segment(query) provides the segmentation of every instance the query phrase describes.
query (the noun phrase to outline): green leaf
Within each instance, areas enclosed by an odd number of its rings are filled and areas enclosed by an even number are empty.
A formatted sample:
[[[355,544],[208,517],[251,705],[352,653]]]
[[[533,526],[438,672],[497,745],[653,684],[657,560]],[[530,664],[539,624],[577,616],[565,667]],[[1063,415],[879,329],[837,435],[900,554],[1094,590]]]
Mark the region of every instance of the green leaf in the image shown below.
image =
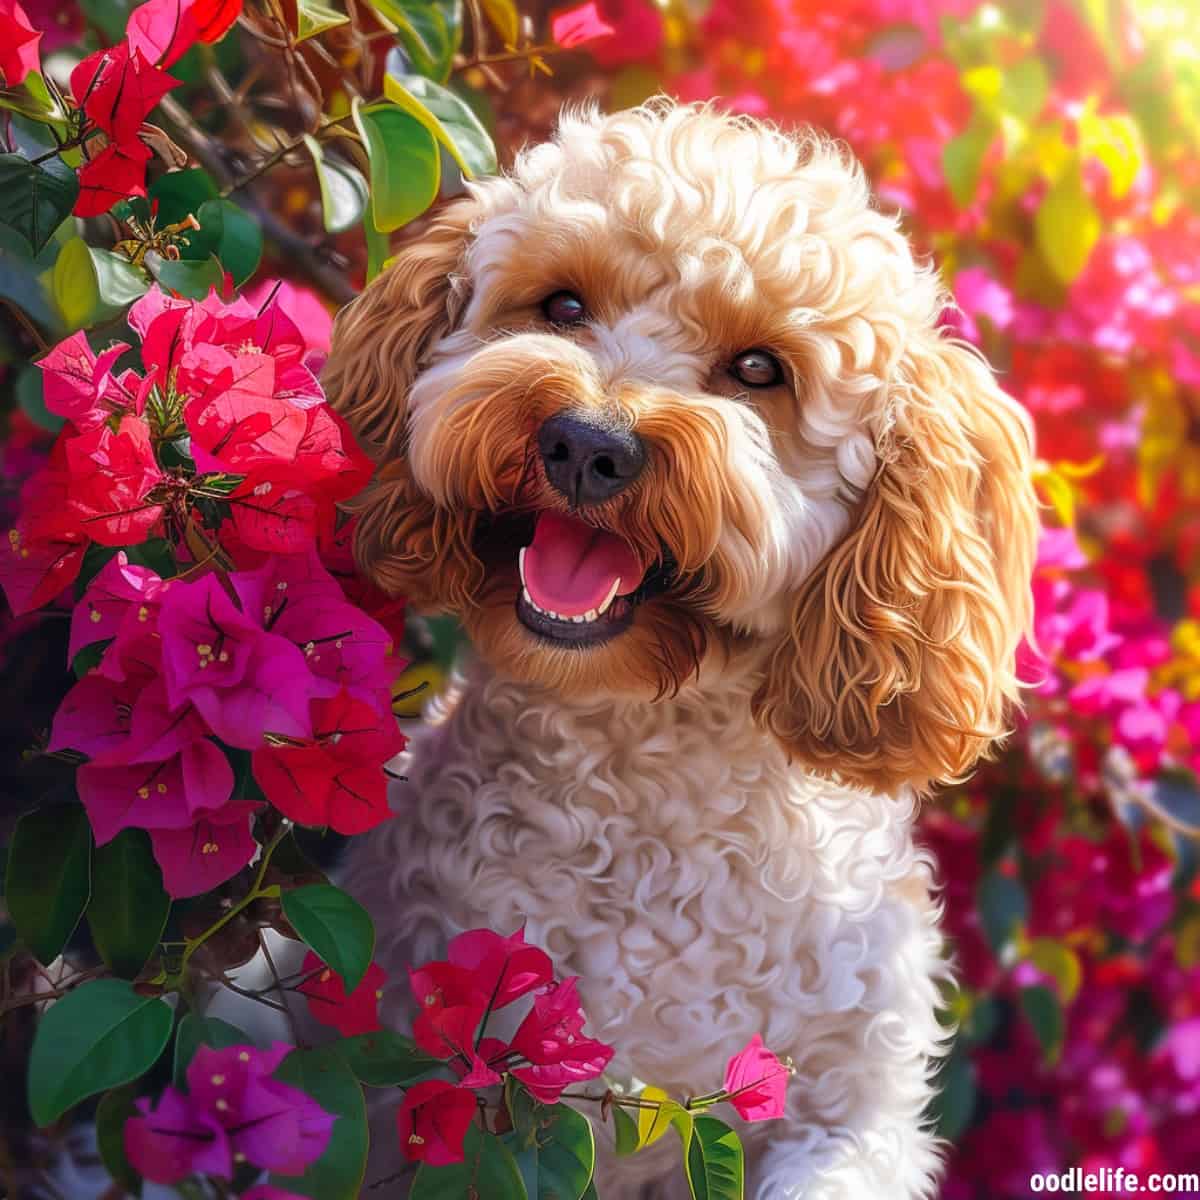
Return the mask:
[[[497,168],[496,151],[491,138],[470,107],[455,93],[430,80],[417,75],[394,76],[388,73],[383,81],[385,96],[418,120],[449,152],[466,176],[471,177],[496,173]]]
[[[411,1084],[431,1072],[444,1067],[445,1063],[418,1050],[410,1039],[387,1030],[383,1030],[342,1039],[333,1046],[361,1083],[373,1087],[390,1087]]]
[[[464,1159],[461,1163],[435,1167],[423,1163],[418,1170],[409,1193],[409,1200],[465,1200],[468,1196],[483,1200],[530,1200],[513,1155],[500,1139],[480,1129],[477,1123],[471,1122],[464,1139]]]
[[[346,23],[350,20],[347,15],[315,0],[297,0],[297,41],[303,41],[329,29]]]
[[[73,657],[70,668],[77,679],[81,679],[91,670],[98,666],[106,649],[115,638],[108,638],[84,647]]]
[[[182,258],[187,261],[205,260],[213,255],[239,286],[252,276],[262,257],[263,239],[261,230],[257,222],[235,203],[226,199],[212,199],[201,204],[196,215],[202,229],[191,234],[189,244],[182,252]]]
[[[372,8],[395,27],[409,57],[420,74],[443,83],[449,78],[453,58],[459,47],[462,35],[462,0],[368,0]]]
[[[975,1068],[970,1056],[961,1049],[957,1047],[946,1060],[939,1073],[938,1082],[939,1087],[932,1103],[932,1117],[936,1124],[937,1135],[953,1142],[966,1130],[973,1116],[976,1103],[976,1091]]]
[[[153,252],[146,253],[145,260],[148,270],[162,286],[185,297],[199,300],[207,297],[211,289],[223,290],[224,274],[221,263],[211,256],[199,261],[181,259],[176,261],[165,259]]]
[[[357,1200],[365,1169],[368,1145],[368,1131],[366,1107],[362,1090],[349,1068],[332,1046],[313,1050],[295,1050],[283,1061],[273,1077],[298,1088],[314,1099],[326,1111],[337,1116],[326,1152],[299,1177],[271,1176],[271,1183],[287,1191],[322,1200]]]
[[[390,240],[387,234],[376,229],[369,206],[363,217],[363,226],[367,249],[367,263],[366,282],[370,282],[378,276],[384,268],[390,255]]]
[[[1057,997],[1050,988],[1040,985],[1021,988],[1020,997],[1021,1007],[1037,1037],[1047,1063],[1054,1063],[1061,1052],[1065,1030],[1065,1021],[1062,1007]]]
[[[50,280],[53,264],[59,252],[63,232],[69,230],[73,237],[73,219],[63,222],[39,255],[31,258],[28,242],[12,229],[0,224],[0,295],[16,304],[36,323],[52,335],[48,340],[52,342],[65,335],[59,316],[50,301]]]
[[[717,1118],[706,1115],[697,1115],[693,1123],[693,1135],[686,1149],[686,1171],[694,1200],[742,1200],[744,1192],[744,1158],[742,1144],[736,1132]]]
[[[127,1120],[137,1115],[135,1104],[136,1090],[131,1084],[106,1092],[96,1110],[95,1127],[98,1151],[102,1162],[112,1178],[126,1191],[140,1197],[142,1189],[142,1181],[129,1162],[124,1149],[124,1125]]]
[[[191,168],[167,173],[159,177],[148,189],[148,201],[158,203],[157,222],[159,228],[184,220],[189,215],[197,215],[201,206],[208,200],[218,198],[218,188],[207,172],[200,168]]]
[[[125,1084],[145,1073],[155,1064],[170,1036],[174,1013],[162,999],[138,995],[127,981],[104,979],[84,983],[50,1006],[37,1027],[30,1057],[28,1080],[28,1096],[31,1114],[38,1128],[49,1125],[76,1103],[99,1092]]]
[[[149,836],[143,829],[125,829],[104,846],[96,847],[93,856],[92,893],[87,912],[88,921],[98,952],[115,974],[132,979],[137,975],[157,946],[166,922],[171,902],[162,885],[161,871],[152,853]]]
[[[1003,73],[999,96],[999,104],[1004,111],[1026,124],[1035,120],[1042,111],[1049,93],[1050,84],[1049,73],[1039,57],[1023,57]]]
[[[389,102],[364,108],[354,105],[354,120],[367,147],[371,177],[371,211],[375,228],[386,234],[401,227],[425,212],[437,196],[440,183],[440,157],[436,140],[426,127],[408,113]]]
[[[1038,970],[1054,979],[1063,1004],[1070,1004],[1077,994],[1082,982],[1082,965],[1076,952],[1064,944],[1049,938],[1038,938],[1033,940],[1028,949],[1028,959]]]
[[[43,372],[35,366],[27,365],[20,369],[15,381],[14,390],[18,405],[24,414],[40,428],[57,433],[65,423],[65,418],[49,411],[45,406],[43,388]]]
[[[79,6],[90,22],[104,33],[108,42],[114,43],[123,38],[128,18],[137,0],[79,0]]]
[[[186,1071],[199,1046],[205,1045],[215,1049],[223,1049],[230,1046],[252,1044],[252,1040],[244,1031],[233,1025],[217,1018],[202,1017],[190,1012],[182,1017],[176,1029],[173,1063],[173,1083],[178,1089],[187,1090]]]
[[[656,1109],[646,1107],[637,1109],[638,1149],[648,1147],[660,1139],[675,1122],[685,1118],[690,1122],[690,1114],[668,1096],[666,1092],[656,1087],[646,1087],[640,1094],[639,1098],[645,1101],[657,1101],[660,1106]]]
[[[1044,197],[1035,216],[1035,232],[1038,249],[1053,272],[1064,283],[1071,283],[1084,269],[1101,231],[1101,219],[1085,189],[1080,162],[1075,161],[1061,174]]]
[[[370,964],[374,952],[375,932],[370,916],[364,908],[339,888],[325,884],[314,884],[284,893],[282,903],[284,914],[303,941],[329,966],[340,976],[348,994],[357,987]]]
[[[74,171],[56,156],[37,165],[19,154],[0,154],[0,222],[21,235],[29,245],[33,254],[39,253],[74,206],[79,189]]]
[[[592,1126],[584,1115],[563,1104],[544,1105],[532,1097],[527,1090],[510,1076],[505,1091],[505,1097],[514,1126],[515,1141],[523,1156],[531,1150],[535,1156],[530,1162],[528,1172],[523,1172],[527,1187],[530,1179],[536,1179],[536,1192],[530,1190],[531,1200],[579,1200],[592,1178],[595,1160],[595,1144]]]
[[[993,952],[998,955],[1014,935],[1019,924],[1024,921],[1027,914],[1028,903],[1025,891],[1020,882],[998,870],[993,870],[984,877],[980,884],[977,903],[981,924]]]
[[[985,158],[994,137],[994,127],[976,118],[963,133],[951,139],[943,146],[942,159],[943,170],[953,198],[960,208],[967,208],[974,198]]]
[[[366,180],[355,168],[332,157],[327,158],[320,143],[312,135],[305,134],[304,142],[313,160],[320,191],[325,229],[331,233],[341,233],[351,228],[361,220],[367,208],[369,194]]]
[[[24,943],[40,962],[47,965],[58,956],[74,930],[88,902],[91,886],[91,829],[82,805],[48,805],[24,815],[17,823],[9,848],[5,901],[10,915]]]
[[[150,284],[144,273],[123,257],[108,250],[91,247],[81,238],[74,237],[64,245],[55,263],[52,278],[52,290],[55,303],[70,330],[84,328],[115,319],[133,302],[146,293]]]
[[[614,1124],[615,1144],[616,1154],[620,1157],[625,1157],[633,1154],[639,1149],[638,1128],[636,1121],[619,1105],[614,1105],[611,1110]]]

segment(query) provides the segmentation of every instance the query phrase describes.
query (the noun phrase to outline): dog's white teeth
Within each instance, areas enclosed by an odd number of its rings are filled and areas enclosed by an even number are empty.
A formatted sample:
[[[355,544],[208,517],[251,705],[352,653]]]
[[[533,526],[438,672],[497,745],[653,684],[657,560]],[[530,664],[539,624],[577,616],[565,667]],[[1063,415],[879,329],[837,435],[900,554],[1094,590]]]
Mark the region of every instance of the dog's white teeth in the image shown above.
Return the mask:
[[[525,570],[525,563],[526,547],[522,547],[519,551],[518,559],[519,573],[523,589],[526,585]],[[528,600],[529,594],[526,588],[524,595]]]
[[[572,617],[571,620],[575,623],[584,623],[588,619],[585,614],[580,614]]]
[[[588,622],[595,621],[598,617],[598,613],[596,609],[592,609],[583,615],[584,622]]]
[[[616,596],[622,580],[618,577],[614,582],[607,597],[598,607],[594,612],[596,616],[604,614],[611,605]]]

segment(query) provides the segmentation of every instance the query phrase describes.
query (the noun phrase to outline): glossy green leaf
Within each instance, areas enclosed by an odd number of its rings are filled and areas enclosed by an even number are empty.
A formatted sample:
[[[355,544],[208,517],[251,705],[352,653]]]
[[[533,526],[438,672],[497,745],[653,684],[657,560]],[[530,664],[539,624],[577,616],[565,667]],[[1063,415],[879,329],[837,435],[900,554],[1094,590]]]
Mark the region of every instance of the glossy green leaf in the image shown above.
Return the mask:
[[[88,327],[114,319],[149,289],[149,281],[143,272],[122,257],[110,251],[89,246],[82,238],[76,237],[64,244],[55,263],[52,278],[52,290],[55,303],[68,328],[74,330]]]
[[[1003,873],[999,870],[993,870],[984,877],[980,884],[977,902],[981,924],[993,952],[998,954],[1015,934],[1018,926],[1026,918],[1028,907],[1027,895],[1019,880]]]
[[[616,1154],[620,1157],[626,1157],[636,1152],[639,1148],[639,1138],[637,1122],[632,1118],[624,1108],[614,1105],[611,1111],[614,1125],[615,1147]]]
[[[974,1065],[969,1055],[957,1047],[945,1061],[938,1075],[938,1089],[931,1106],[932,1117],[935,1122],[937,1135],[954,1142],[969,1125],[973,1116],[976,1103],[976,1082]]]
[[[87,912],[88,922],[97,948],[105,962],[117,975],[132,979],[137,975],[157,946],[166,923],[171,901],[163,887],[161,871],[153,855],[148,834],[142,829],[125,829],[105,845],[96,847],[93,854],[92,893]]]
[[[444,84],[449,77],[454,55],[460,46],[462,34],[462,0],[369,0],[370,6],[396,29],[415,68],[422,75]]]
[[[387,264],[390,254],[390,240],[387,234],[375,229],[370,207],[362,218],[367,250],[367,263],[366,282],[370,282],[380,274]]]
[[[297,41],[303,41],[327,30],[346,23],[350,20],[346,14],[316,0],[297,0]]]
[[[176,1029],[173,1062],[173,1083],[178,1088],[186,1090],[186,1071],[198,1048],[203,1044],[217,1050],[236,1045],[252,1044],[252,1039],[240,1028],[217,1018],[205,1017],[189,1012],[182,1017]]]
[[[37,426],[50,432],[57,433],[65,423],[65,418],[48,410],[45,405],[43,386],[43,372],[35,366],[27,365],[20,369],[15,381],[14,390],[18,405],[23,413]]]
[[[523,1158],[532,1152],[523,1175],[532,1200],[579,1200],[591,1180],[595,1161],[595,1141],[591,1124],[583,1114],[563,1104],[542,1104],[532,1097],[524,1087],[510,1077],[505,1090],[505,1099],[514,1124],[515,1144]],[[536,1191],[528,1187],[531,1179],[536,1181]]]
[[[708,1115],[697,1115],[693,1120],[691,1140],[686,1147],[686,1171],[694,1200],[742,1200],[744,1193],[744,1154],[739,1135],[721,1120]]]
[[[85,810],[78,804],[54,804],[27,813],[18,820],[9,848],[5,895],[8,911],[24,944],[41,963],[49,964],[60,954],[83,914],[91,891],[91,831]]]
[[[488,1200],[531,1200],[512,1154],[499,1138],[482,1131],[474,1121],[468,1128],[464,1141],[464,1159],[461,1163],[434,1167],[423,1163],[416,1173],[409,1195],[409,1200],[461,1200],[473,1196]]]
[[[401,227],[426,211],[436,198],[440,183],[440,156],[435,138],[423,124],[394,104],[383,103],[367,107],[354,106],[354,120],[367,147],[371,176],[371,211],[375,228],[386,234]]]
[[[1082,272],[1100,235],[1101,219],[1086,191],[1080,164],[1076,161],[1063,172],[1044,197],[1035,216],[1036,242],[1041,255],[1054,273],[1064,283],[1070,283]]]
[[[450,153],[467,177],[493,174],[497,169],[496,151],[491,138],[470,107],[455,93],[428,79],[415,75],[397,77],[387,74],[384,81],[385,96],[418,120]]]
[[[366,1166],[368,1135],[366,1107],[361,1086],[333,1047],[327,1046],[314,1050],[295,1050],[283,1061],[273,1077],[298,1088],[314,1099],[324,1110],[336,1116],[331,1138],[323,1155],[300,1176],[271,1176],[271,1182],[280,1189],[321,1200],[357,1200]]]
[[[445,1063],[418,1050],[410,1039],[386,1029],[343,1039],[333,1045],[361,1083],[374,1087],[391,1087],[409,1084],[445,1067]]]
[[[505,46],[515,47],[519,34],[519,14],[513,0],[481,0],[482,9]]]
[[[637,1109],[638,1143],[639,1150],[652,1145],[666,1133],[673,1123],[680,1122],[685,1128],[691,1119],[690,1114],[668,1096],[662,1089],[655,1087],[647,1087],[640,1094],[639,1098],[645,1101],[658,1101],[658,1109],[646,1107]]]
[[[101,1160],[111,1176],[125,1191],[140,1197],[143,1182],[129,1162],[124,1148],[124,1127],[127,1120],[137,1115],[135,1104],[136,1092],[134,1085],[126,1085],[107,1092],[98,1105],[95,1117],[95,1130],[98,1150]]]
[[[201,226],[201,230],[191,233],[189,245],[183,249],[182,258],[189,261],[205,260],[212,254],[233,278],[235,285],[239,286],[252,276],[262,258],[263,244],[262,232],[256,221],[239,206],[228,199],[213,199],[203,202],[195,215]]]
[[[207,297],[211,289],[216,288],[220,292],[224,285],[224,273],[221,263],[212,257],[197,261],[182,259],[175,261],[165,259],[152,252],[146,255],[146,265],[152,276],[164,287],[185,297],[199,300]]]
[[[319,185],[325,229],[331,233],[341,233],[351,228],[361,220],[367,209],[369,196],[367,183],[358,170],[334,157],[326,156],[320,143],[310,135],[304,135],[304,142],[313,160]]]
[[[312,950],[342,978],[346,991],[351,992],[357,987],[370,964],[374,952],[375,934],[373,923],[366,910],[346,893],[338,888],[328,884],[314,884],[283,893],[282,905],[285,916],[297,933]]]
[[[79,190],[75,172],[56,156],[35,164],[19,154],[0,154],[0,223],[21,234],[35,255],[43,248],[74,206]]]
[[[197,215],[201,206],[208,200],[218,198],[218,188],[210,175],[200,167],[169,172],[159,177],[148,189],[148,201],[157,203],[157,223],[159,228],[182,221],[189,215]]]
[[[1062,1007],[1057,997],[1050,988],[1040,985],[1021,988],[1020,997],[1021,1007],[1037,1037],[1046,1061],[1052,1063],[1056,1061],[1061,1051],[1065,1032],[1065,1020]]]
[[[44,1128],[78,1102],[101,1091],[120,1086],[144,1074],[154,1065],[170,1037],[173,1019],[172,1009],[161,999],[139,995],[127,981],[101,978],[81,985],[50,1006],[39,1023],[32,1046],[28,1076],[28,1100],[35,1125]]]
[[[994,137],[994,129],[983,121],[976,120],[971,123],[964,132],[949,140],[943,148],[942,157],[943,171],[955,202],[962,208],[969,206],[974,199],[985,158]]]

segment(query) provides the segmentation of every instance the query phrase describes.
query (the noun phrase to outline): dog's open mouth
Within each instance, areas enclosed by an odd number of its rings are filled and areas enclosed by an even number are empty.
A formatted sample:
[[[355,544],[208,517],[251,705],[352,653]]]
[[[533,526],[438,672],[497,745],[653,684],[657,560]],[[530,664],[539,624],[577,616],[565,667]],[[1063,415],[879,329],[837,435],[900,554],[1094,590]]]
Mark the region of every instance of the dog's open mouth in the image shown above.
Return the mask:
[[[634,550],[617,535],[557,511],[545,511],[538,515],[531,544],[520,549],[518,558],[521,584],[516,603],[517,618],[537,636],[557,643],[580,646],[595,644],[616,636],[631,624],[634,608],[643,593],[648,574]]]

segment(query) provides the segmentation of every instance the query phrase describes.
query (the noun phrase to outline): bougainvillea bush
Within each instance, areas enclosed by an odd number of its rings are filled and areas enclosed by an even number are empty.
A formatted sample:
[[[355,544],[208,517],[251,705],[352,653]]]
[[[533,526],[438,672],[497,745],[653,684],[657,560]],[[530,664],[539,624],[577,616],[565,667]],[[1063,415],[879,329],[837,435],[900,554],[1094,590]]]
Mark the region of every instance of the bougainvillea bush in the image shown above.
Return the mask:
[[[922,250],[936,257],[958,303],[945,320],[984,351],[1037,425],[1046,525],[1035,581],[1036,639],[1023,653],[1030,698],[1003,755],[926,809],[923,838],[939,860],[959,987],[945,999],[957,1036],[933,1119],[951,1142],[947,1200],[1024,1198],[1032,1172],[1122,1167],[1136,1175],[1200,1170],[1200,883],[1196,883],[1200,748],[1200,79],[1189,7],[1110,0],[840,0],[817,6],[793,0],[604,0],[555,8],[502,0],[0,0],[0,517],[0,577],[10,610],[0,631],[4,917],[0,927],[0,1076],[29,1084],[0,1090],[0,1179],[19,1194],[120,1195],[151,1181],[188,1197],[240,1195],[255,1200],[389,1194],[388,1181],[366,1178],[365,1088],[386,1099],[414,1197],[588,1195],[597,1139],[625,1154],[670,1135],[697,1197],[741,1195],[740,1122],[779,1116],[788,1068],[755,1038],[700,1098],[612,1090],[603,1075],[613,1049],[589,1036],[575,984],[517,930],[474,930],[451,942],[444,961],[412,965],[413,1028],[380,1028],[380,990],[370,918],[324,874],[338,843],[387,819],[399,726],[443,679],[457,636],[442,623],[405,622],[404,604],[355,577],[343,502],[362,488],[371,467],[319,387],[333,312],[384,266],[391,234],[549,129],[564,98],[627,106],[661,89],[791,124],[813,122],[847,141]],[[215,1014],[229,994],[287,1034],[256,1038]],[[89,1131],[112,1185],[74,1176],[78,1131]],[[280,972],[271,949],[297,947]]]

